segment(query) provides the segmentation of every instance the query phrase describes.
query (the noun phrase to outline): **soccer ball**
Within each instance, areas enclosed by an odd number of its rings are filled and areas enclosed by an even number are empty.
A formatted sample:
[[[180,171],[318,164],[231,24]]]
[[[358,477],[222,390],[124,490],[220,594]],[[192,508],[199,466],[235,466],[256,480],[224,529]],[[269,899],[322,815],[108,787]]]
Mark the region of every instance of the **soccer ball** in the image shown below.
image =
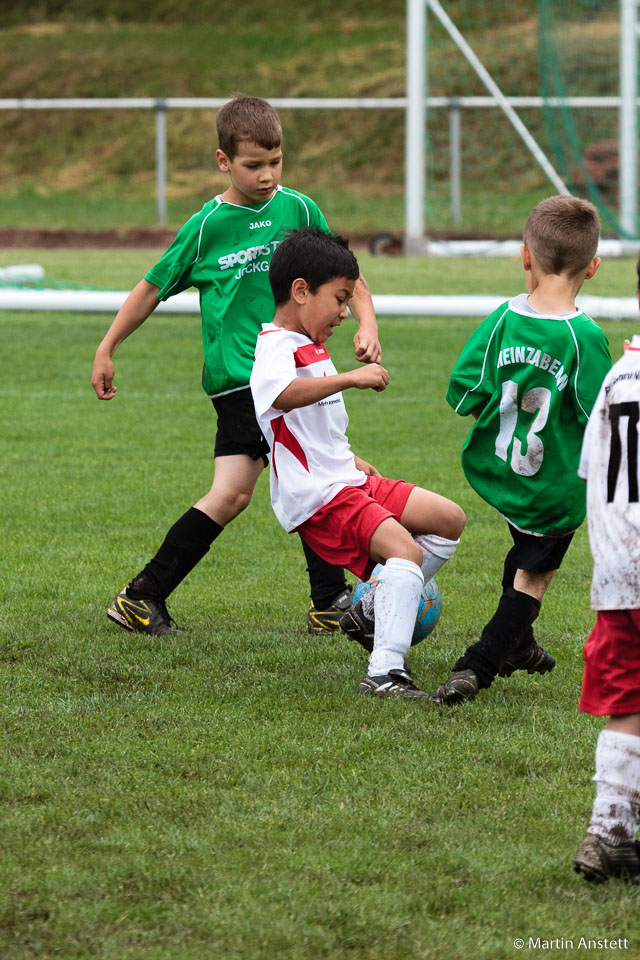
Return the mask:
[[[418,608],[412,640],[412,645],[418,644],[431,634],[439,621],[442,605],[442,599],[438,585],[434,579],[431,579],[424,584],[420,598]],[[372,585],[382,569],[382,565],[378,564],[372,572],[371,578],[367,581],[358,581],[354,588],[353,595],[353,604],[359,602],[371,589]]]

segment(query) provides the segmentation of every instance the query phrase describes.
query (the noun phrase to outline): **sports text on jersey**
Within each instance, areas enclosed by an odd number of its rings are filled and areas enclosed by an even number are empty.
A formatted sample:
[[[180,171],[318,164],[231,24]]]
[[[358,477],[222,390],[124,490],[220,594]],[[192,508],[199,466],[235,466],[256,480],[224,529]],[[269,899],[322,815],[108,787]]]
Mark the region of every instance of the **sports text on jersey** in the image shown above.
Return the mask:
[[[518,346],[502,348],[498,356],[497,367],[515,364],[529,364],[547,372],[556,379],[558,390],[563,390],[568,381],[568,377],[560,360],[551,358],[551,356],[534,347]]]
[[[272,220],[265,220],[263,221],[259,221],[251,223],[250,222],[249,229],[252,230],[268,227],[272,225]]]
[[[250,263],[260,257],[270,257],[281,241],[277,240],[273,240],[263,245],[254,246],[238,251],[229,253],[220,257],[218,263],[221,270],[225,270],[233,268],[237,264],[243,265]]]
[[[613,386],[619,382],[625,380],[640,380],[640,371],[631,371],[633,372],[622,373],[617,375],[609,384],[605,386],[605,394],[607,395]]]

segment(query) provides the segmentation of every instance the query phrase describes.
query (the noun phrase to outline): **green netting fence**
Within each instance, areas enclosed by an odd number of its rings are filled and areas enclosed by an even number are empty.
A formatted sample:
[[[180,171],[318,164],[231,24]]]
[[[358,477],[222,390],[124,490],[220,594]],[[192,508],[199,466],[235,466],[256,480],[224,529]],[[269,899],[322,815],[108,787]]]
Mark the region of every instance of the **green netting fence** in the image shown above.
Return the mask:
[[[535,3],[519,0],[506,4],[501,0],[442,0],[441,6],[506,97],[543,98],[538,106],[515,105],[516,112],[570,191],[593,200],[600,210],[604,233],[610,236],[630,236],[620,223],[620,108],[615,102],[621,91],[621,1],[617,0],[541,0]],[[460,111],[460,175],[459,225],[480,224],[498,234],[510,231],[516,210],[523,219],[534,201],[557,191],[533,157],[504,113],[498,107],[464,105]],[[428,16],[427,45],[428,96],[452,98],[487,97],[487,88],[432,11]],[[450,109],[429,109],[427,129],[427,222],[431,227],[446,220],[446,207],[451,188],[452,125]]]

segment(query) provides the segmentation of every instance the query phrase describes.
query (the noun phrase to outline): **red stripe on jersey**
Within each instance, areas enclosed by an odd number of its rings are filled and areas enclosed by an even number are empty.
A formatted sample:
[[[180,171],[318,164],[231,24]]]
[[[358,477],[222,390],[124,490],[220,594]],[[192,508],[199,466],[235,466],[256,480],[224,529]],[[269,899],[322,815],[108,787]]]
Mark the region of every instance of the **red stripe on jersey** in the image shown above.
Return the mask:
[[[264,330],[260,331],[258,335],[258,337],[260,337],[267,334],[275,332],[282,332],[280,331],[284,328],[277,328],[279,329]]]
[[[276,444],[280,443],[294,455],[308,473],[309,471],[308,462],[303,449],[298,441],[289,429],[285,421],[284,416],[280,416],[269,421],[272,429],[274,438],[272,454],[272,464],[276,477],[278,476],[277,472],[275,455],[276,451]]]
[[[294,356],[296,368],[308,366],[314,363],[323,361],[329,359],[329,354],[322,344],[311,343],[300,347],[296,350]]]

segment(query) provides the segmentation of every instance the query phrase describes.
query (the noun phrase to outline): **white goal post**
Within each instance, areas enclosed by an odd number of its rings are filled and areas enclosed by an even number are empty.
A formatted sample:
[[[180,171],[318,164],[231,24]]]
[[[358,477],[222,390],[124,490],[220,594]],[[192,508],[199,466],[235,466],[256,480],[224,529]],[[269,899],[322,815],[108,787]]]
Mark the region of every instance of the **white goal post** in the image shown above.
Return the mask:
[[[562,179],[488,71],[447,14],[440,0],[407,0],[406,87],[407,98],[405,144],[406,157],[405,190],[405,228],[404,249],[406,254],[423,255],[428,252],[428,241],[425,226],[426,171],[427,89],[428,63],[427,57],[428,11],[436,17],[509,120],[558,193],[571,193]],[[637,125],[638,91],[637,73],[638,19],[638,0],[620,0],[620,105],[619,109],[620,181],[619,221],[628,236],[637,236],[638,179],[638,140]]]

